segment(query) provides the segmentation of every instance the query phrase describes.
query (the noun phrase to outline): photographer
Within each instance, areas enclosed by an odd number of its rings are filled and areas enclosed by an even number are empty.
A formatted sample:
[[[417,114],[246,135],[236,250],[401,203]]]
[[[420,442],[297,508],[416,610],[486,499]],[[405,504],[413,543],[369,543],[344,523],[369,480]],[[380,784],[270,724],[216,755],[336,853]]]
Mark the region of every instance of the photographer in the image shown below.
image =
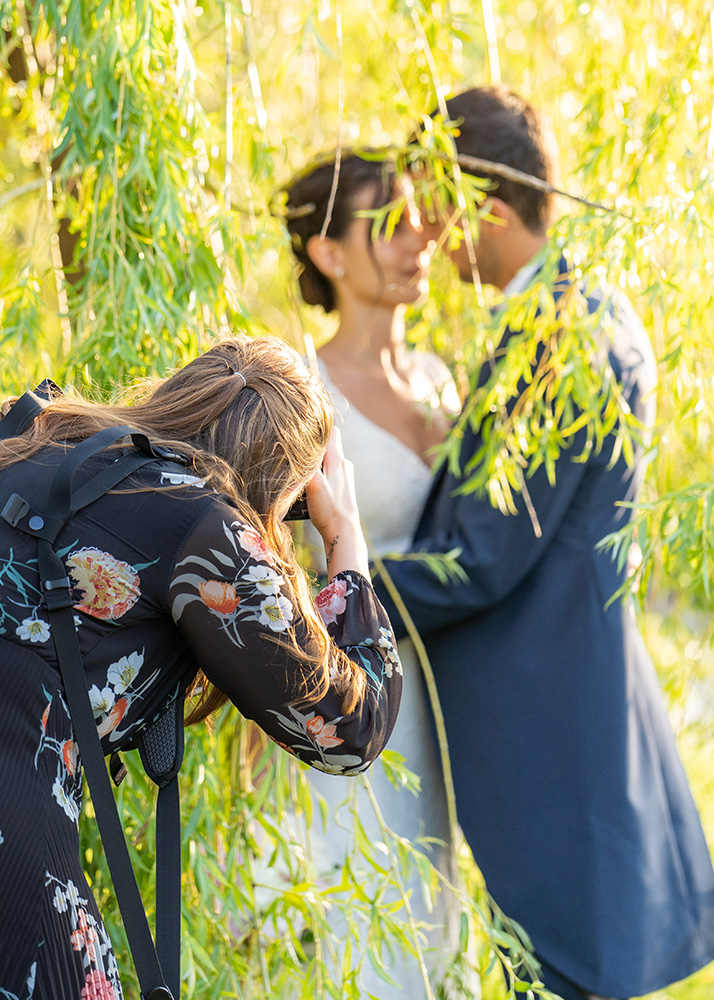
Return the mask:
[[[128,424],[184,463],[150,462],[71,516],[56,540],[71,585],[75,627],[97,730],[105,754],[126,747],[165,707],[187,692],[193,700],[187,723],[203,719],[228,699],[285,749],[317,768],[337,774],[364,771],[382,750],[393,728],[401,691],[401,668],[392,643],[389,622],[371,587],[349,468],[332,433],[332,408],[326,391],[282,341],[267,337],[223,341],[171,377],[149,387],[133,406],[99,405],[75,397],[55,399],[23,434],[0,441],[0,489],[44,512],[55,471],[78,444],[105,428]],[[77,822],[81,804],[81,762],[58,665],[55,637],[43,600],[36,539],[9,524],[3,498],[0,626],[5,694],[0,705],[0,995],[47,1000],[117,999],[123,996],[110,943],[80,864]],[[314,605],[283,520],[292,503],[306,490],[310,518],[325,542],[330,582]],[[126,440],[90,454],[74,476],[79,491],[127,454]]]

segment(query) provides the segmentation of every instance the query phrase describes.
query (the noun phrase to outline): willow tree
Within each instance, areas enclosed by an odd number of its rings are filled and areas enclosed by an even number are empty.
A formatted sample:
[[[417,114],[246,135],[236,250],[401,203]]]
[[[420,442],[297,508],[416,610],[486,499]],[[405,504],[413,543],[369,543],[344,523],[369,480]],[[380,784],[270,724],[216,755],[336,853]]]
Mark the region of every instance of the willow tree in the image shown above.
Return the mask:
[[[645,500],[632,524],[644,558],[636,579],[646,634],[683,723],[680,736],[687,760],[696,776],[704,722],[691,717],[693,688],[711,710],[712,360],[712,183],[714,71],[710,12],[695,2],[541,2],[374,0],[243,0],[199,5],[191,0],[0,0],[0,302],[1,388],[13,393],[44,374],[96,391],[180,364],[227,330],[278,331],[299,347],[306,331],[319,341],[331,335],[330,322],[297,302],[292,261],[281,213],[280,187],[313,153],[343,147],[383,147],[399,160],[416,123],[446,94],[475,83],[504,81],[549,112],[563,156],[561,213],[555,237],[568,246],[575,268],[625,289],[650,331],[660,364],[659,416]],[[462,943],[485,971],[509,947],[516,967],[511,992],[536,972],[521,952],[516,930],[491,909],[465,857],[464,885],[442,886],[422,854],[385,833],[378,855],[356,835],[354,865],[347,863],[339,888],[316,884],[307,830],[320,803],[311,799],[300,767],[263,746],[230,709],[215,730],[191,741],[183,779],[185,825],[184,960],[188,996],[358,996],[361,962],[379,965],[386,942],[419,949],[419,935],[405,905],[395,914],[380,902],[379,886],[417,865],[426,891],[454,891],[463,905]],[[444,261],[434,268],[439,293],[412,313],[411,336],[447,357],[464,389],[493,332],[487,292],[462,286]],[[508,509],[510,493],[523,487],[518,451],[535,461],[553,461],[563,446],[563,431],[536,394],[529,424],[517,428],[498,410],[488,452],[471,485]],[[132,782],[120,797],[146,897],[151,899],[151,854],[144,781],[132,764]],[[455,180],[449,125],[433,129],[424,151],[444,192],[463,201],[476,226],[480,188]],[[564,344],[556,398],[590,371],[586,354],[575,339]],[[85,840],[87,866],[105,911],[114,906],[98,840]],[[336,908],[346,914],[349,963],[335,969],[330,915]],[[596,432],[609,401],[586,380],[580,401]],[[387,751],[385,762],[401,795],[410,794],[411,776]],[[706,990],[707,972],[682,988],[682,996]],[[609,540],[616,558],[623,558],[630,537]],[[354,874],[367,865],[380,876],[366,884]],[[467,419],[480,422],[487,412],[471,406]],[[618,414],[627,448],[628,415]],[[518,360],[511,357],[504,375],[515,376]],[[124,980],[132,981],[124,944]],[[714,815],[703,815],[714,841]]]

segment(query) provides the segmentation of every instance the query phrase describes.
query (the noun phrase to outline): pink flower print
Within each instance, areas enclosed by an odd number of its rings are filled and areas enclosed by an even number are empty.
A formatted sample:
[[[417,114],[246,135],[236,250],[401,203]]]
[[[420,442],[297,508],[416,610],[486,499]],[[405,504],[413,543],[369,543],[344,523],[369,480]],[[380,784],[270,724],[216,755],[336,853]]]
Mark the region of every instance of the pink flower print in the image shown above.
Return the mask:
[[[314,714],[306,723],[307,734],[312,738],[314,742],[323,747],[328,748],[337,746],[344,742],[341,738],[335,736],[336,730],[336,724],[326,724],[324,718]]]
[[[124,615],[136,602],[140,595],[139,576],[132,566],[96,548],[84,548],[70,554],[67,562],[74,586],[82,595],[81,602],[75,605],[76,609],[99,619],[117,619]]]
[[[85,949],[90,962],[97,963],[97,955],[95,945],[99,938],[97,931],[88,923],[86,912],[80,908],[78,912],[79,929],[75,930],[70,937],[70,941],[74,950],[79,951]],[[84,996],[84,989],[81,994]]]
[[[81,1000],[116,1000],[116,995],[112,985],[103,972],[95,969],[88,972],[84,986],[81,992]]]
[[[241,547],[247,551],[254,559],[271,563],[274,562],[274,555],[266,546],[260,534],[255,529],[248,527],[244,527],[238,534],[238,540]]]
[[[77,743],[72,740],[65,740],[61,746],[62,757],[68,772],[72,775],[76,774],[79,757]]]
[[[211,610],[220,615],[229,616],[234,612],[240,602],[240,598],[237,594],[234,586],[226,582],[210,580],[199,583],[199,593],[204,604]]]
[[[128,705],[127,699],[122,697],[117,699],[113,707],[104,721],[96,728],[100,739],[115,729],[122,720],[126,712]]]
[[[335,579],[316,596],[315,602],[323,621],[326,625],[336,622],[338,615],[344,613],[346,606],[347,583],[341,579]]]

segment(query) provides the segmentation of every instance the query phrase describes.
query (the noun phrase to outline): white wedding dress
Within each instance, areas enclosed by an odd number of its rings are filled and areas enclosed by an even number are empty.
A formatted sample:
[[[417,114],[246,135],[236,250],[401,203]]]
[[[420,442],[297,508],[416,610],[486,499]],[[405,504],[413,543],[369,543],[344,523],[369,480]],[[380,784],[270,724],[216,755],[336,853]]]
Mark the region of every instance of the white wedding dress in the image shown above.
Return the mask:
[[[404,756],[406,766],[420,777],[421,791],[418,797],[405,788],[396,789],[377,760],[365,778],[347,779],[311,771],[309,777],[312,787],[327,800],[330,816],[326,831],[319,820],[314,823],[311,837],[321,876],[339,876],[345,857],[353,847],[352,818],[346,801],[351,793],[346,784],[354,780],[362,783],[358,793],[360,821],[371,843],[383,841],[383,834],[363,782],[370,782],[385,824],[398,835],[411,841],[421,836],[442,841],[422,848],[435,866],[451,880],[448,817],[441,762],[427,693],[413,644],[406,638],[398,646],[404,673],[403,694],[396,726],[387,748]],[[371,549],[381,555],[408,551],[431,483],[431,470],[413,450],[350,405],[331,380],[322,362],[319,369],[332,395],[336,411],[336,425],[341,428],[345,455],[354,464],[356,491],[361,518]],[[438,981],[449,953],[456,949],[456,914],[448,893],[438,892],[431,909],[425,904],[417,874],[413,870],[407,884],[414,920],[434,926],[421,939],[426,967],[433,985]],[[427,994],[417,958],[397,950],[382,956],[389,976],[401,985],[397,989],[384,982],[365,961],[363,973],[367,991],[385,1000],[422,1000]],[[425,402],[448,381],[453,399],[458,397],[444,365],[435,355],[414,355],[424,374]],[[407,919],[403,908],[395,914],[399,920]],[[390,902],[399,898],[395,890],[386,897]],[[388,868],[388,857],[381,855],[380,863]],[[378,886],[374,872],[367,876]]]

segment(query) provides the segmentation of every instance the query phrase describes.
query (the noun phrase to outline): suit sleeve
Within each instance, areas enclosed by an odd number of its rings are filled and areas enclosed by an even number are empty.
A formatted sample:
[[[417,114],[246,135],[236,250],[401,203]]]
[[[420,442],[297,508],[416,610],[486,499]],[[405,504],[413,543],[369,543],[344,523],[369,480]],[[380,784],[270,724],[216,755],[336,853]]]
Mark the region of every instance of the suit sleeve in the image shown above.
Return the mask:
[[[458,562],[466,577],[465,581],[439,579],[423,560],[385,560],[385,566],[419,632],[423,633],[460,622],[502,601],[533,569],[548,549],[588,468],[588,463],[573,462],[568,451],[556,463],[556,485],[551,487],[543,466],[527,481],[529,495],[537,516],[541,533],[538,537],[522,496],[516,499],[517,515],[505,515],[491,505],[488,499],[469,495],[452,495],[459,483],[447,475],[442,486],[442,495],[436,498],[442,529],[417,540],[413,551],[425,553],[444,553],[459,548]],[[376,577],[375,589],[389,616],[398,639],[406,634],[406,627],[382,579]]]

